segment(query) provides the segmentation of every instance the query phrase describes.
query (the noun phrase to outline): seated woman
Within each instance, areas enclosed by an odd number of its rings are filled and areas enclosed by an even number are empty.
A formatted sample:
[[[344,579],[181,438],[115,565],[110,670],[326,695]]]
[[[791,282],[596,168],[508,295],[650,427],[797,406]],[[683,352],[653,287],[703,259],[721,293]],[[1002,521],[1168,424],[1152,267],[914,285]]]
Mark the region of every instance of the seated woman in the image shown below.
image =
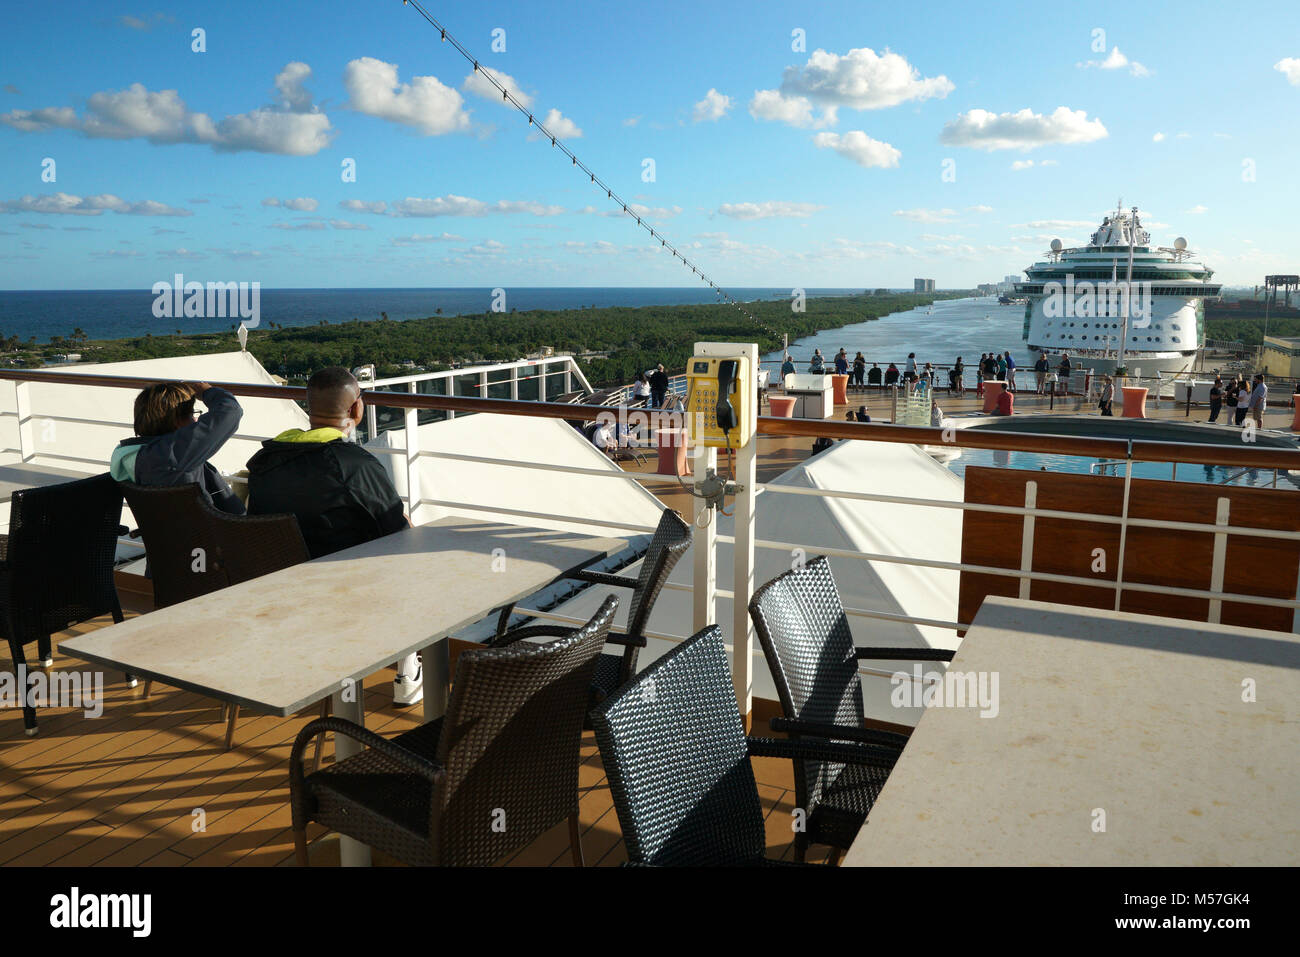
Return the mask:
[[[232,394],[203,382],[186,383],[168,382],[149,386],[137,395],[134,406],[134,429],[137,437],[122,440],[111,455],[110,472],[115,480],[150,486],[172,486],[196,483],[210,503],[223,511],[237,515],[245,514],[245,507],[215,467],[208,461],[236,431],[242,416],[242,409]],[[208,410],[195,419],[195,399],[202,400]]]
[[[879,387],[882,383],[882,373],[877,364],[873,363],[871,368],[867,374],[867,382],[869,386]]]
[[[899,379],[899,371],[894,363],[891,362],[888,367],[885,373],[885,378],[884,385],[889,386],[897,384]]]

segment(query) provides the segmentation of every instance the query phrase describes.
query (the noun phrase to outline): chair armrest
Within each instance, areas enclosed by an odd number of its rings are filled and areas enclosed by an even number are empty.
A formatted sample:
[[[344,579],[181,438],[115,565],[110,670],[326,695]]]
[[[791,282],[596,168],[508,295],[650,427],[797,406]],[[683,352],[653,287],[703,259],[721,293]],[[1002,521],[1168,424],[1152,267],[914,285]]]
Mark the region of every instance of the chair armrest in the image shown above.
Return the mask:
[[[955,653],[953,650],[933,648],[863,647],[857,647],[854,654],[858,660],[869,659],[892,660],[918,660],[951,661]]]
[[[617,587],[636,588],[637,580],[630,577],[583,569],[576,572],[569,576],[573,579],[595,584],[607,585]]]
[[[848,741],[900,749],[905,746],[908,740],[906,735],[887,731],[819,723],[790,718],[776,717],[770,720],[769,724],[771,731],[800,735],[806,735],[833,740]]]
[[[553,625],[538,625],[519,628],[506,633],[497,635],[485,643],[485,647],[498,648],[505,647],[523,638],[540,637],[564,637],[571,633],[577,626],[557,624]]]
[[[896,764],[901,752],[895,749],[811,739],[778,739],[751,737],[746,738],[750,757],[770,757],[824,761],[863,765],[889,769]]]
[[[628,635],[616,632],[609,632],[606,637],[606,642],[610,644],[621,645],[627,647],[645,648],[648,644],[647,640],[644,636],[636,635]]]
[[[444,771],[441,766],[351,721],[336,716],[312,720],[299,732],[292,747],[290,761],[291,777],[298,777],[298,785],[302,783],[302,756],[308,745],[315,737],[331,731],[345,736],[375,751],[432,782]]]

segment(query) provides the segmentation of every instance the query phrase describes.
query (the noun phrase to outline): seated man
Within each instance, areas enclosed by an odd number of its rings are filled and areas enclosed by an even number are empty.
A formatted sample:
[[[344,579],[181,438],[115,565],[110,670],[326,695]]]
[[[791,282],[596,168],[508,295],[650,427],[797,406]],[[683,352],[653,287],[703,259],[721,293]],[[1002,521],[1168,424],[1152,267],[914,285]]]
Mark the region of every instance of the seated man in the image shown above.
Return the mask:
[[[122,440],[111,455],[110,472],[115,480],[150,486],[174,486],[196,483],[211,504],[229,514],[244,515],[244,506],[215,467],[208,461],[236,431],[243,412],[234,395],[203,382],[185,383],[168,382],[149,386],[137,395],[134,406],[134,429],[137,437]],[[202,399],[208,410],[195,419],[195,399]]]
[[[342,366],[317,370],[306,385],[310,430],[290,429],[270,440],[248,461],[250,514],[294,513],[312,558],[316,558],[399,531],[409,525],[400,499],[385,468],[374,455],[352,441],[356,425],[362,420],[364,405],[356,379]],[[422,699],[422,680],[417,656],[411,655],[400,664],[394,690],[395,704],[411,704]]]

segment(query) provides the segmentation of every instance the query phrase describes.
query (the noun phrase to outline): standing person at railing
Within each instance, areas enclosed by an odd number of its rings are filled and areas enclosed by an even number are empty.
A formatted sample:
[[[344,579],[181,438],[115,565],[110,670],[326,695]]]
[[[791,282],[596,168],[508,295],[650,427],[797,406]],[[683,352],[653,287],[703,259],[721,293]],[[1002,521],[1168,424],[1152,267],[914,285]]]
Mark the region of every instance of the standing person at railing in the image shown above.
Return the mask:
[[[796,373],[796,366],[790,355],[786,353],[780,371],[783,384],[786,376],[791,375]]]
[[[906,361],[904,373],[904,378],[906,382],[910,383],[914,382],[917,376],[917,366],[915,352],[910,352]]]
[[[650,402],[651,396],[651,388],[645,373],[638,373],[633,388],[633,396],[637,400],[635,404],[639,406],[646,406]]]
[[[826,371],[824,362],[824,358],[819,348],[815,348],[813,356],[810,362],[809,370],[809,374],[815,374],[824,375]]]
[[[834,365],[836,374],[843,375],[848,375],[849,365],[846,350],[842,347],[834,358]]]
[[[294,514],[313,559],[402,530],[409,525],[400,499],[386,469],[373,454],[354,442],[355,430],[365,414],[358,381],[343,367],[331,367],[314,372],[306,385],[310,429],[290,429],[265,442],[248,462],[249,510],[251,514]],[[410,655],[399,665],[394,687],[394,703],[411,704],[422,699],[422,672],[416,655]]]
[[[1235,424],[1239,427],[1244,424],[1247,414],[1250,409],[1251,395],[1250,381],[1244,373],[1240,378],[1238,384]]]
[[[1112,377],[1107,374],[1102,375],[1103,386],[1099,400],[1099,408],[1102,416],[1113,416],[1112,407],[1114,395],[1114,387]]]
[[[1258,429],[1263,427],[1263,414],[1267,406],[1267,386],[1264,381],[1264,374],[1255,374],[1254,383],[1249,399],[1249,410]]]
[[[236,431],[242,416],[242,409],[234,396],[226,391],[203,382],[180,383],[170,382],[148,386],[137,395],[134,406],[134,429],[137,437],[122,440],[113,451],[110,462],[110,473],[114,479],[149,486],[173,486],[195,483],[210,503],[223,511],[237,515],[245,514],[244,505],[209,460]],[[203,402],[208,410],[196,418],[195,399]]]
[[[1016,392],[1015,377],[1016,364],[1008,349],[1004,353],[1007,387],[1008,391]]]
[[[647,376],[651,392],[651,406],[656,409],[662,408],[669,388],[669,378],[662,363],[653,370],[648,370]]]
[[[1036,392],[1040,395],[1044,394],[1046,390],[1046,379],[1050,366],[1047,356],[1045,352],[1040,352],[1039,356],[1035,363],[1034,368],[1036,384]]]
[[[860,388],[864,386],[865,376],[865,359],[861,351],[858,351],[853,361],[851,383]]]
[[[958,356],[954,364],[949,370],[950,384],[950,392],[955,391],[959,396],[964,396],[964,384],[963,379],[965,367],[961,356]]]
[[[1216,422],[1221,410],[1224,391],[1223,386],[1223,381],[1217,373],[1209,391],[1210,415],[1208,422],[1212,424]]]
[[[1224,388],[1224,405],[1228,408],[1227,419],[1227,424],[1235,424],[1237,404],[1237,399],[1240,387],[1238,378],[1235,373]]]

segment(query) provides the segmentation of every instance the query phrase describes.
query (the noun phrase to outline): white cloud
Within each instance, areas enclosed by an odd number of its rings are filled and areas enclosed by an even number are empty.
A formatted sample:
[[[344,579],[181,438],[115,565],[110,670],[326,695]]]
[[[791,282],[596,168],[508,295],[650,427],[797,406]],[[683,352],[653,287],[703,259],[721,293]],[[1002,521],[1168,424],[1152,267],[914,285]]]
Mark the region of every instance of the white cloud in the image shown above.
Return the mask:
[[[974,109],[945,124],[940,139],[946,145],[988,150],[1015,149],[1025,151],[1053,144],[1070,144],[1091,142],[1109,135],[1100,119],[1089,120],[1084,110],[1073,111],[1062,105],[1049,115],[1036,114],[1027,108],[1014,113],[995,114],[981,109]]]
[[[683,208],[675,205],[671,207],[652,207],[636,203],[628,204],[628,211],[643,219],[660,219],[671,218],[681,214]],[[626,215],[621,208],[604,208],[588,205],[576,211],[581,214],[589,214],[610,217],[620,217]]]
[[[782,122],[795,127],[819,129],[837,124],[837,113],[835,106],[828,106],[823,109],[820,117],[813,117],[813,104],[809,98],[802,96],[784,96],[779,90],[758,90],[749,103],[749,113],[756,119]]]
[[[693,113],[693,122],[716,121],[722,118],[730,110],[732,103],[731,97],[717,92],[715,88],[710,88],[703,99],[695,103]]]
[[[875,167],[888,168],[897,167],[902,152],[889,144],[869,137],[862,131],[848,131],[842,135],[830,132],[817,133],[812,140],[819,150],[828,148],[864,167]]]
[[[307,230],[316,231],[325,230],[327,227],[327,223],[317,220],[296,223],[288,222],[280,222],[271,224],[272,228],[276,228],[284,230]]]
[[[1208,211],[1208,207],[1199,204],[1184,211],[1187,214],[1197,215],[1202,214]]]
[[[79,129],[87,137],[117,139],[145,139],[155,144],[202,143],[220,151],[251,151],[289,155],[315,155],[329,144],[332,131],[328,117],[312,105],[312,96],[301,85],[312,71],[305,63],[291,62],[274,78],[280,104],[228,116],[216,123],[208,114],[190,110],[176,90],[151,91],[138,82],[123,90],[94,92],[88,99],[85,113],[79,120],[70,108],[49,108],[33,111],[14,111],[0,116],[0,121],[28,133],[57,128]]]
[[[1166,138],[1164,132],[1158,132],[1153,135],[1152,140],[1154,142],[1162,142]]]
[[[336,219],[330,219],[329,223],[334,229],[345,230],[369,230],[371,227],[365,224],[355,223],[349,221]]]
[[[1010,168],[1014,171],[1024,170],[1034,166],[1034,160],[1016,160],[1018,161],[1013,161]]]
[[[815,204],[784,201],[767,201],[758,203],[721,204],[716,212],[722,215],[737,219],[748,220],[783,217],[794,218],[808,217],[825,207]]]
[[[62,192],[41,196],[25,195],[16,200],[10,200],[0,203],[0,210],[13,213],[24,212],[77,215],[100,215],[106,211],[129,215],[183,217],[193,215],[192,211],[169,206],[163,203],[151,200],[128,202],[110,194],[82,197]]]
[[[563,140],[582,137],[582,131],[573,121],[563,116],[559,110],[552,108],[547,113],[541,123],[556,140]],[[534,140],[542,137],[540,133],[532,133],[529,138]]]
[[[287,199],[283,200],[273,197],[262,199],[262,206],[285,208],[292,211],[307,212],[314,212],[320,204],[316,199],[307,197]]]
[[[507,106],[511,105],[492,84],[486,75],[490,72],[491,76],[503,87],[526,109],[531,109],[534,101],[532,96],[522,91],[520,83],[508,74],[480,65],[479,70],[466,76],[462,86],[465,91]]]
[[[392,244],[399,246],[415,245],[439,242],[451,242],[464,241],[464,237],[444,232],[440,235],[424,234],[415,234],[408,236],[392,238]]]
[[[359,112],[415,128],[430,136],[462,131],[471,127],[461,94],[432,76],[414,76],[409,83],[399,83],[397,66],[371,57],[363,57],[350,61],[345,67],[343,81],[350,97],[349,107]]]
[[[639,123],[642,118],[641,114],[635,116],[629,117],[623,120],[623,126],[628,127],[634,127]]]
[[[855,48],[842,56],[819,49],[813,52],[803,67],[789,67],[784,72],[780,92],[789,97],[806,97],[815,102],[830,107],[845,107],[861,110],[891,107],[907,101],[946,97],[955,87],[945,76],[926,78],[902,56],[887,49],[880,55],[870,48]]]
[[[362,212],[374,214],[383,214],[388,209],[388,204],[383,201],[364,201],[353,199],[340,201],[339,205],[341,209],[356,212]]]
[[[1128,67],[1130,74],[1136,77],[1146,77],[1151,75],[1151,71],[1138,61],[1131,60],[1115,46],[1111,50],[1108,56],[1102,60],[1092,60],[1076,64],[1082,68],[1097,68],[1105,70],[1116,70]]]
[[[1014,225],[1018,228],[1026,228],[1036,230],[1059,230],[1066,231],[1083,228],[1095,228],[1098,221],[1086,220],[1073,220],[1050,219],[1046,220],[1038,220]]]
[[[1273,69],[1283,74],[1291,85],[1296,86],[1300,86],[1300,58],[1292,57],[1287,57],[1280,60],[1274,65]]]
[[[974,206],[967,207],[967,211],[979,214],[986,214],[992,212],[993,210],[992,206],[983,205],[976,205]]]
[[[955,210],[947,208],[934,210],[934,209],[917,208],[915,209],[903,209],[895,210],[892,215],[915,222],[930,223],[942,223],[951,222],[957,215]]]

